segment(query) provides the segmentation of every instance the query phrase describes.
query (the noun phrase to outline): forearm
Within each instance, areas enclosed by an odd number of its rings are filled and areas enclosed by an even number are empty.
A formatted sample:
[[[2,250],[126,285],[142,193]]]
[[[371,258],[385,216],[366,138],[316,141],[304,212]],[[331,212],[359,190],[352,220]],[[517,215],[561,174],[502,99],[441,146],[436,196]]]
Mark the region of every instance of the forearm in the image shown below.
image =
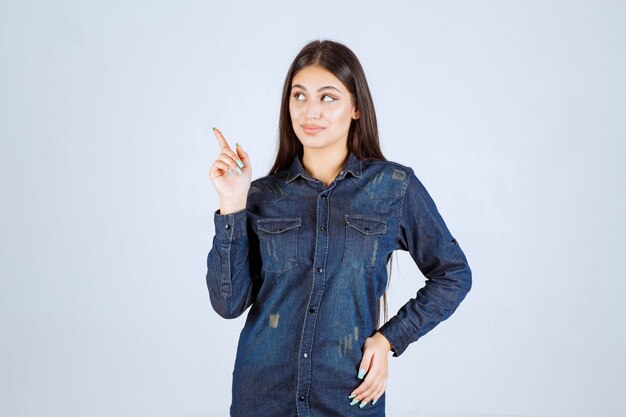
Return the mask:
[[[250,256],[249,237],[247,233],[247,222],[245,209],[221,215],[221,210],[214,213],[215,233],[212,247],[207,258],[207,269],[206,280],[212,306],[219,315],[225,318],[234,318],[240,316],[254,301],[254,292],[255,276],[252,272],[255,267]]]
[[[394,356],[398,356],[406,349],[408,345],[426,334],[441,322],[449,318],[458,307],[471,288],[471,271],[467,262],[461,262],[454,264],[448,264],[448,269],[442,274],[437,276],[431,275],[424,286],[417,292],[416,297],[409,300],[405,305],[401,307],[397,314],[381,327],[380,331],[389,341],[394,352]]]

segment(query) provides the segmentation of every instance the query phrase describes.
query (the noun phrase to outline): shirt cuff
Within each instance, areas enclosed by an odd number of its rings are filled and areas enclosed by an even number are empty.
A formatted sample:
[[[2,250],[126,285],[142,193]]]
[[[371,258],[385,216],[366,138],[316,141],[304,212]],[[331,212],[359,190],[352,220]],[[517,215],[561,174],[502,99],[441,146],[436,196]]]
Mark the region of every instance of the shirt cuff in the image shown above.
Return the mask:
[[[227,214],[221,214],[219,209],[214,212],[214,218],[215,234],[218,239],[228,241],[232,241],[247,236],[247,216],[246,209],[239,210],[239,211]]]
[[[393,356],[396,357],[400,356],[406,349],[409,343],[407,340],[411,340],[407,333],[407,327],[397,315],[393,317],[380,328],[377,330],[388,340],[392,347]]]

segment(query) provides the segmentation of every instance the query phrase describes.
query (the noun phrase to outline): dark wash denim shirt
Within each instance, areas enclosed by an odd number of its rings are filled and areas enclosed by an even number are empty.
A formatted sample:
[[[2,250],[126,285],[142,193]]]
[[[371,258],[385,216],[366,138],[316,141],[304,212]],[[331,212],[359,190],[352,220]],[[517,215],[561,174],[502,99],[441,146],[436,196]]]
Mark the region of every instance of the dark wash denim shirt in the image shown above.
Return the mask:
[[[290,169],[252,181],[248,194],[246,209],[224,215],[214,212],[215,234],[207,260],[208,271],[206,277],[212,307],[223,318],[236,318],[251,306],[239,339],[233,376],[231,416],[277,417],[380,416],[385,416],[385,393],[373,404],[350,406],[349,394],[364,381],[357,378],[364,340],[376,332],[377,300],[383,295],[388,279],[386,264],[395,249],[408,251],[427,280],[425,285],[379,330],[391,343],[394,358],[401,355],[407,347],[453,313],[471,288],[471,271],[461,247],[448,229],[430,196],[411,168],[389,161],[358,160],[351,152],[342,171],[328,187],[307,173],[296,155]]]

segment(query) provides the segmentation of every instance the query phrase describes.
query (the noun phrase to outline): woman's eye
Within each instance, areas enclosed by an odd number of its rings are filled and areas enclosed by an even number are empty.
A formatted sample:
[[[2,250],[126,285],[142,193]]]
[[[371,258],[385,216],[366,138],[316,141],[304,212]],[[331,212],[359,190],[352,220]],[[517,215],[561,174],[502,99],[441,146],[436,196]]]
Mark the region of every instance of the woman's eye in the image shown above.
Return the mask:
[[[300,92],[297,92],[293,94],[293,97],[298,101],[304,101],[307,99],[306,98],[304,94]],[[328,95],[323,95],[322,97],[322,101],[327,102],[332,102],[337,100],[333,97]]]

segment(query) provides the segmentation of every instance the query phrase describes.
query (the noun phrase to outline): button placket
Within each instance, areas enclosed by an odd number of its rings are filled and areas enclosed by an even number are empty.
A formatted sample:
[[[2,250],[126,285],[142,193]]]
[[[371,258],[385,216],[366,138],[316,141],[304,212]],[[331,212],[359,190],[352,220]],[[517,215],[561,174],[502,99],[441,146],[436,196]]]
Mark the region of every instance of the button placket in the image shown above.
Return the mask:
[[[325,268],[327,252],[326,248],[328,244],[328,234],[326,233],[328,224],[328,199],[327,192],[335,186],[335,182],[333,182],[329,189],[322,191],[318,197],[317,210],[317,224],[319,232],[315,233],[315,256],[312,263],[317,266],[313,275],[313,284],[309,304],[307,308],[310,313],[316,313],[316,307],[320,302],[325,282]],[[314,331],[317,314],[310,314],[305,316],[302,341],[300,348],[301,360],[299,361],[298,376],[298,385],[297,390],[299,397],[298,411],[299,415],[309,415],[309,410],[305,401],[306,395],[310,390],[311,378],[311,366],[310,353],[313,347]]]

